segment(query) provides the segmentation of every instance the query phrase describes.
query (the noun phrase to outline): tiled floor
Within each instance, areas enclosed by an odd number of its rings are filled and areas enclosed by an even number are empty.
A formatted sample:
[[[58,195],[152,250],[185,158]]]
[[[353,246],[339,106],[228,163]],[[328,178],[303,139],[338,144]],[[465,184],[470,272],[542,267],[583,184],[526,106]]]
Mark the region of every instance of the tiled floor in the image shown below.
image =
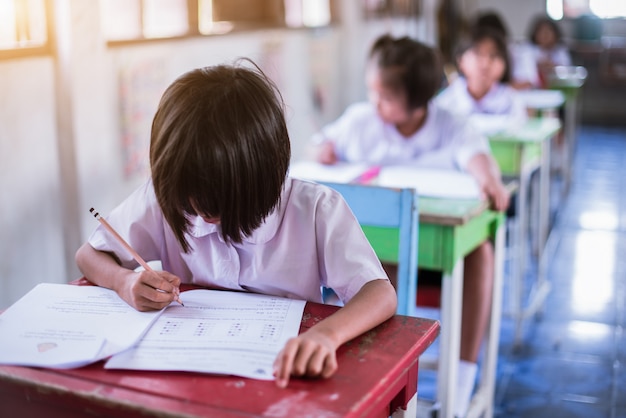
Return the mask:
[[[543,316],[529,319],[524,326],[524,341],[520,349],[512,346],[514,323],[512,319],[503,317],[495,405],[495,417],[518,418],[604,417],[611,418],[626,417],[626,254],[626,128],[610,128],[583,126],[579,131],[572,186],[569,195],[563,200],[555,199],[555,219],[548,251],[548,277],[553,287],[547,299]],[[420,371],[419,398],[434,399],[435,379],[432,373]],[[530,266],[526,279],[533,280],[536,266]]]

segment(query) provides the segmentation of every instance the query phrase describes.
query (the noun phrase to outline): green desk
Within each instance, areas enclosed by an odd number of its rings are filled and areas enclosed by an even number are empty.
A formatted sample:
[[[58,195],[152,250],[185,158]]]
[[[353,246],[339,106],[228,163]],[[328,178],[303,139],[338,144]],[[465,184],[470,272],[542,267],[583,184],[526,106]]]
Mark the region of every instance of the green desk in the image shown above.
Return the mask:
[[[534,118],[528,120],[526,124],[519,128],[491,135],[489,139],[492,152],[499,165],[503,176],[518,179],[519,185],[516,212],[518,226],[516,240],[516,261],[511,285],[510,302],[512,314],[517,319],[515,338],[515,343],[520,344],[523,320],[540,309],[549,291],[549,283],[545,279],[542,266],[535,282],[527,308],[523,308],[523,283],[525,267],[528,220],[530,209],[528,194],[531,173],[539,168],[538,224],[535,236],[536,254],[541,261],[548,234],[550,210],[550,157],[551,139],[560,131],[561,123],[557,118]]]
[[[494,239],[495,245],[496,261],[490,325],[487,332],[485,350],[479,387],[473,398],[468,416],[493,416],[493,410],[502,300],[502,291],[504,248],[504,213],[489,211],[486,203],[472,200],[439,199],[419,197],[418,267],[436,270],[443,272],[441,303],[441,337],[438,365],[438,400],[442,408],[439,416],[443,418],[453,418],[452,408],[456,390],[457,370],[460,353],[460,344],[464,257],[487,239]],[[370,242],[398,242],[397,230],[378,228],[363,228]],[[378,255],[383,261],[397,262],[398,256],[390,246],[388,251],[381,250]]]

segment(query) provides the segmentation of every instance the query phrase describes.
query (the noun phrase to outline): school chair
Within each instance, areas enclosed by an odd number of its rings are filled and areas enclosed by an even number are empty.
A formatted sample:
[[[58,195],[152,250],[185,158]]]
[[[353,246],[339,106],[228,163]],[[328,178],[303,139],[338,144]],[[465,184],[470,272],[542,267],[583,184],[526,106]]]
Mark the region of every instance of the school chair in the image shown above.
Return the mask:
[[[416,316],[417,261],[418,247],[418,196],[415,190],[410,188],[392,188],[369,185],[319,182],[336,190],[343,196],[359,222],[379,258],[383,262],[397,263],[398,267],[397,288],[398,302],[397,313],[403,315]]]

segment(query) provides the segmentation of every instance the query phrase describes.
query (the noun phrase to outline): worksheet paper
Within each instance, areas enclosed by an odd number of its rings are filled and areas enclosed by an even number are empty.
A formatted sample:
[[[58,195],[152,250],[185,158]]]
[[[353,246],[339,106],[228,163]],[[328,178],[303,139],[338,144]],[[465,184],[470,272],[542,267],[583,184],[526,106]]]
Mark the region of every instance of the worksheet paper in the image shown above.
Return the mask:
[[[381,186],[416,189],[419,196],[439,198],[462,199],[481,199],[481,192],[479,186],[473,177],[467,173],[451,170],[433,169],[421,168],[410,166],[388,166],[381,169],[376,183]]]
[[[99,287],[44,283],[38,285],[0,315],[0,364],[7,364],[42,367],[67,368],[79,367],[103,359],[128,348],[136,343],[161,312],[142,313],[129,306],[114,291]]]
[[[185,306],[172,304],[168,307],[136,346],[114,356],[106,363],[105,368],[120,369],[190,371],[234,375],[272,381],[273,364],[277,355],[289,339],[298,335],[305,301],[247,293],[218,291],[201,289],[182,292],[180,297]]]
[[[298,335],[305,301],[247,293],[201,289],[182,292],[180,296],[185,306],[174,303],[162,311],[139,312],[125,303],[115,292],[101,287],[54,284],[40,284],[0,315],[0,364],[61,368],[79,367],[112,356],[105,365],[106,368],[149,370],[177,370],[236,375],[267,380],[272,380],[272,366],[276,356],[288,339]]]
[[[305,180],[342,183],[349,183],[355,181],[362,175],[367,172],[370,167],[364,163],[354,163],[340,162],[330,165],[323,164],[312,161],[301,161],[292,163],[289,169],[289,176]]]

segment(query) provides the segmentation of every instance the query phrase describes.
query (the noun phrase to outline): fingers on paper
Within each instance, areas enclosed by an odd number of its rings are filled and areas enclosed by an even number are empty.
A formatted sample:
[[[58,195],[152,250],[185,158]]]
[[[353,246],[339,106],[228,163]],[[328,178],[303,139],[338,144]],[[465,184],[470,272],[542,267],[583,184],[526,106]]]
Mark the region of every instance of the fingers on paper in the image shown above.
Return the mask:
[[[286,387],[290,376],[324,377],[325,378],[330,377],[337,370],[337,363],[334,349],[330,349],[325,345],[314,340],[299,337],[289,340],[277,358],[275,364],[275,372],[276,382],[279,387]]]

